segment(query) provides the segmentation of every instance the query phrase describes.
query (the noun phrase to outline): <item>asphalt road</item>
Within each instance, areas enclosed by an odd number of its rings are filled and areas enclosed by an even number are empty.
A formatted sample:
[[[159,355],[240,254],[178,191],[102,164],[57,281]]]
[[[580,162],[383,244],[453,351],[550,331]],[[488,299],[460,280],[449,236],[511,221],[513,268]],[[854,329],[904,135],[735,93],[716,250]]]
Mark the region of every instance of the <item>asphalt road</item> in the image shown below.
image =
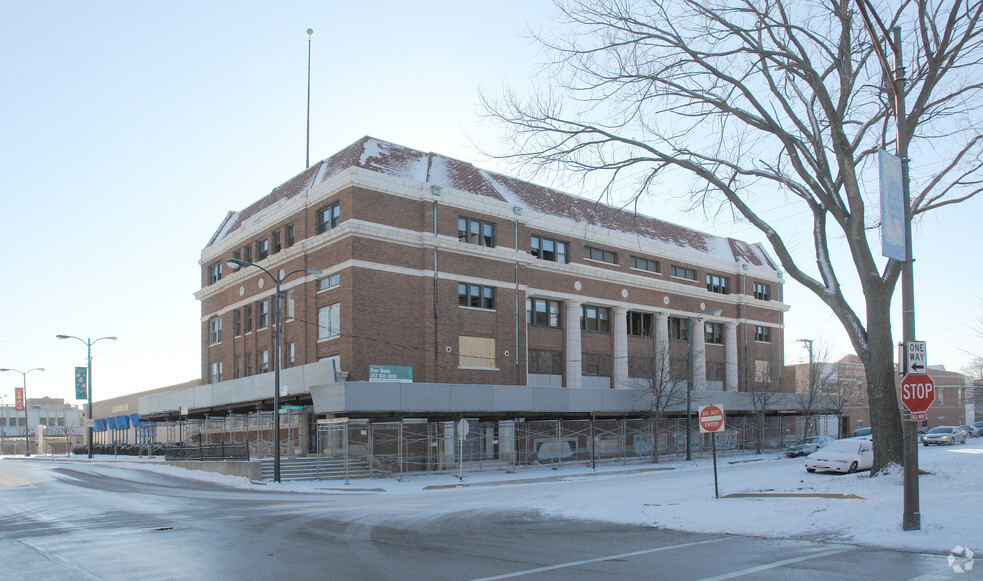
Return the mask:
[[[98,463],[8,459],[0,461],[0,579],[213,579],[475,580],[479,579],[564,580],[670,579],[674,580],[773,579],[979,579],[980,571],[956,574],[941,555],[869,549],[850,545],[679,532],[660,529],[548,518],[534,512],[480,510],[454,511],[440,491],[410,496],[358,491],[323,494],[238,489],[131,468]]]

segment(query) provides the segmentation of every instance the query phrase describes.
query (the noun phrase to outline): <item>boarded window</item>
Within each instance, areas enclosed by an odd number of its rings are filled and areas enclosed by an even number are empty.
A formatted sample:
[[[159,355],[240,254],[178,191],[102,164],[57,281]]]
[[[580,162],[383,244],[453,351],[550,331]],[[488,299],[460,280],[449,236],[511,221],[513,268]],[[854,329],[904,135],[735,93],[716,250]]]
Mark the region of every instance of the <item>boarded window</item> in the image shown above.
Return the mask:
[[[487,368],[491,369],[496,367],[495,349],[495,339],[491,338],[485,338],[461,336],[459,339],[459,367],[466,368]]]

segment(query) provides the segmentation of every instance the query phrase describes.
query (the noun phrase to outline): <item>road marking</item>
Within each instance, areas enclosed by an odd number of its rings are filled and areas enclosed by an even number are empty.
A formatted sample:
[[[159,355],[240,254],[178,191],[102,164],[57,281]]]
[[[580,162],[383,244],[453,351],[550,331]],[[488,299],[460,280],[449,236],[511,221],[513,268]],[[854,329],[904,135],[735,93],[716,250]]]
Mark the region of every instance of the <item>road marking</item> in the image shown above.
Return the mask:
[[[731,537],[721,537],[719,538],[711,539],[649,549],[577,561],[541,567],[494,576],[481,578],[472,580],[473,581],[492,581],[530,575],[543,572],[618,559],[654,553],[681,548],[713,543],[721,541],[734,539]]]
[[[804,561],[833,555],[854,550],[852,547],[822,552],[784,560],[768,564],[732,572],[717,576],[702,579],[699,581],[719,581],[747,575]]]

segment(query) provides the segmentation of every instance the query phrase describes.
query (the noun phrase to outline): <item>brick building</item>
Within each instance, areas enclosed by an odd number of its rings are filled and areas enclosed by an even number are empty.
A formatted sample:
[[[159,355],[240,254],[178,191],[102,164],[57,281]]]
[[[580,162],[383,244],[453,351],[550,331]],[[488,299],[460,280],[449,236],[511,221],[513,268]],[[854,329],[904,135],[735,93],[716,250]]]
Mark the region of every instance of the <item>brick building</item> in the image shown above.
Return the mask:
[[[184,405],[191,416],[270,409],[272,397],[274,284],[259,268],[230,269],[227,260],[234,257],[289,276],[282,284],[282,403],[306,406],[318,416],[381,418],[519,417],[634,413],[633,382],[648,375],[660,349],[669,353],[679,382],[691,372],[693,392],[713,392],[733,410],[751,410],[752,404],[741,395],[753,390],[780,390],[784,311],[782,274],[760,245],[714,236],[481,169],[464,162],[366,137],[297,175],[242,211],[229,213],[201,253],[202,286],[195,296],[201,301],[202,385],[140,398],[141,415],[165,420]]]

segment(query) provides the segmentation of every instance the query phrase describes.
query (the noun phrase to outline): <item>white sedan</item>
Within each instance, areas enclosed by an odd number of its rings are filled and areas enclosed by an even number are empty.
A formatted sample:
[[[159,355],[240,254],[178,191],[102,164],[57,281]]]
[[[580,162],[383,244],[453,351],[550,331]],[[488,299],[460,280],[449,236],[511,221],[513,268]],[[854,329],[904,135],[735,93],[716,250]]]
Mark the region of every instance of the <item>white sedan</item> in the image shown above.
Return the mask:
[[[823,448],[807,456],[805,460],[805,467],[808,472],[827,471],[850,473],[865,469],[870,469],[873,462],[873,452],[871,440],[851,438],[838,440],[832,442]]]

